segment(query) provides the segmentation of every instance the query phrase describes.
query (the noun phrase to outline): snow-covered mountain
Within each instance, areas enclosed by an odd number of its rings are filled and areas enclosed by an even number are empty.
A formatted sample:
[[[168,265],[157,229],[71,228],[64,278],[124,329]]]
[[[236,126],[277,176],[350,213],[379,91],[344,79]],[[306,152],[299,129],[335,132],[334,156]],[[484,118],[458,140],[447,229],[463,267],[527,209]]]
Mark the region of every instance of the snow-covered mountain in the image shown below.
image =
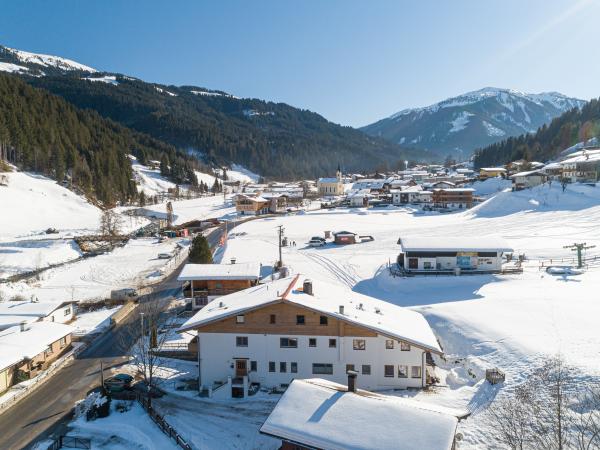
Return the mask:
[[[0,71],[41,76],[58,72],[66,72],[77,71],[94,73],[98,70],[69,59],[50,55],[33,53],[6,47],[0,45]]]
[[[509,137],[531,132],[568,110],[583,105],[585,101],[554,92],[535,94],[527,94],[514,90],[489,87],[480,90],[466,93],[423,108],[406,109],[361,129],[369,134],[382,137],[400,145],[437,151],[441,153],[462,156],[469,155],[474,150]]]

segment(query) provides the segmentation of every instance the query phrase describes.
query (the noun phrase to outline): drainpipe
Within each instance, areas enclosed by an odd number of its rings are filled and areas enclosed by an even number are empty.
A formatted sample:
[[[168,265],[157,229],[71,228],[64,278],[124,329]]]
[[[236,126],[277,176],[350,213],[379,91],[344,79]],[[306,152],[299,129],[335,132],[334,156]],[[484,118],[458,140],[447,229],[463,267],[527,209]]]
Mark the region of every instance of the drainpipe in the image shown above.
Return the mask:
[[[425,359],[426,361],[425,351],[422,351],[422,388],[424,388],[426,384],[426,368]]]
[[[200,337],[198,331],[197,334],[197,352],[198,372],[198,386],[199,394],[202,390],[201,375],[201,366],[200,345]]]

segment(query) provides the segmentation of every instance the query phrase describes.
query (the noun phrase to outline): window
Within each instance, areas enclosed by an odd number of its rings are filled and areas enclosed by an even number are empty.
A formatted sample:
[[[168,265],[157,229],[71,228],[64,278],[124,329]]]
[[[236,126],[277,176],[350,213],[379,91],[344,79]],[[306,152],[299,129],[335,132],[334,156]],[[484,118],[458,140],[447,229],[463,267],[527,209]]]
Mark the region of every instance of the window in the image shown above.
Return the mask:
[[[355,365],[353,364],[346,364],[346,374],[349,371],[354,371],[355,369]]]
[[[398,368],[398,378],[408,378],[408,366],[406,365],[399,365]]]
[[[414,378],[421,378],[421,367],[419,366],[412,366],[411,371],[411,377]]]
[[[270,361],[269,364],[269,372],[273,372],[277,371],[275,369],[276,367],[275,362]]]
[[[329,339],[329,347],[331,348],[335,348],[337,345],[336,339]]]
[[[400,345],[401,351],[410,351],[411,349],[411,348],[410,344],[404,342],[400,342]]]
[[[250,364],[250,371],[253,372],[257,372],[257,361],[251,361]]]
[[[366,348],[366,340],[362,339],[354,339],[353,342],[353,349],[356,350],[365,350]]]
[[[283,348],[297,348],[297,344],[298,342],[297,338],[280,338],[280,347]]]
[[[312,373],[315,374],[332,375],[333,373],[333,364],[313,363]]]
[[[236,322],[237,324],[241,324],[245,323],[245,316],[243,315],[237,315],[236,318]]]
[[[71,308],[66,308],[64,311],[64,315],[67,316],[71,314]]]
[[[431,262],[426,261],[426,262],[423,263],[423,268],[426,269],[432,269],[433,267]]]
[[[320,318],[320,325],[328,325],[328,317],[326,316],[321,315]]]
[[[362,374],[365,375],[370,375],[371,373],[371,366],[369,365],[362,365]]]
[[[386,349],[393,349],[394,347],[394,341],[392,340],[386,340],[385,346],[386,344]]]
[[[271,314],[270,317],[270,324],[275,324],[276,322],[276,316],[275,314]]]
[[[297,315],[296,318],[296,324],[299,325],[304,325],[305,323],[305,316],[303,315]]]
[[[287,366],[286,362],[281,362],[280,361],[279,370],[282,373],[286,373],[287,371]]]
[[[248,345],[248,337],[246,336],[237,336],[236,339],[236,346],[239,347],[247,347]]]
[[[298,368],[297,367],[297,362],[291,362],[290,365],[290,372],[293,373],[297,373]]]
[[[309,338],[309,347],[316,347],[317,345],[317,339],[315,338]]]
[[[393,377],[394,375],[394,366],[392,365],[385,365],[384,368],[384,376],[387,377]]]
[[[60,348],[64,348],[66,345],[66,337],[62,337],[64,338],[61,338],[59,342]]]

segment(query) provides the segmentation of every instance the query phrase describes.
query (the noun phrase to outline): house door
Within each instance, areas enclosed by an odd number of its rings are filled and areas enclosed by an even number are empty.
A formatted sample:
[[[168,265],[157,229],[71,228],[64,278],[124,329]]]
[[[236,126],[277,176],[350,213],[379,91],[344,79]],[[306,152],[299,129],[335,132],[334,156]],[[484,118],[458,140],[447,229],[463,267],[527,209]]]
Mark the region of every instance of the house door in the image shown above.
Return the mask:
[[[238,377],[242,377],[247,375],[247,360],[243,359],[245,360],[236,360],[235,365],[235,376]]]
[[[418,269],[418,258],[409,258],[408,262],[409,264],[409,269]]]

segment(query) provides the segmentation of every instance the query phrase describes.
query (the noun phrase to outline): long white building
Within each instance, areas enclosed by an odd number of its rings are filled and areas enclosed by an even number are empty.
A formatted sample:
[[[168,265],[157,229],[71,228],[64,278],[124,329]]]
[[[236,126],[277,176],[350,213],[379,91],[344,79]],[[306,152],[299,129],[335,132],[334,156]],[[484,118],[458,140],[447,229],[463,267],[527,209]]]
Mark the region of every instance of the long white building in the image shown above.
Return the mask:
[[[216,299],[197,313],[180,328],[180,332],[197,331],[200,386],[211,389],[229,382],[233,391],[253,383],[268,387],[287,386],[294,378],[310,378],[316,376],[338,382],[345,382],[347,370],[355,370],[360,374],[359,386],[366,389],[377,390],[394,388],[425,387],[434,378],[434,368],[428,364],[428,354],[441,354],[442,350],[428,323],[421,314],[339,287],[319,282],[315,284],[298,275],[258,286]]]

